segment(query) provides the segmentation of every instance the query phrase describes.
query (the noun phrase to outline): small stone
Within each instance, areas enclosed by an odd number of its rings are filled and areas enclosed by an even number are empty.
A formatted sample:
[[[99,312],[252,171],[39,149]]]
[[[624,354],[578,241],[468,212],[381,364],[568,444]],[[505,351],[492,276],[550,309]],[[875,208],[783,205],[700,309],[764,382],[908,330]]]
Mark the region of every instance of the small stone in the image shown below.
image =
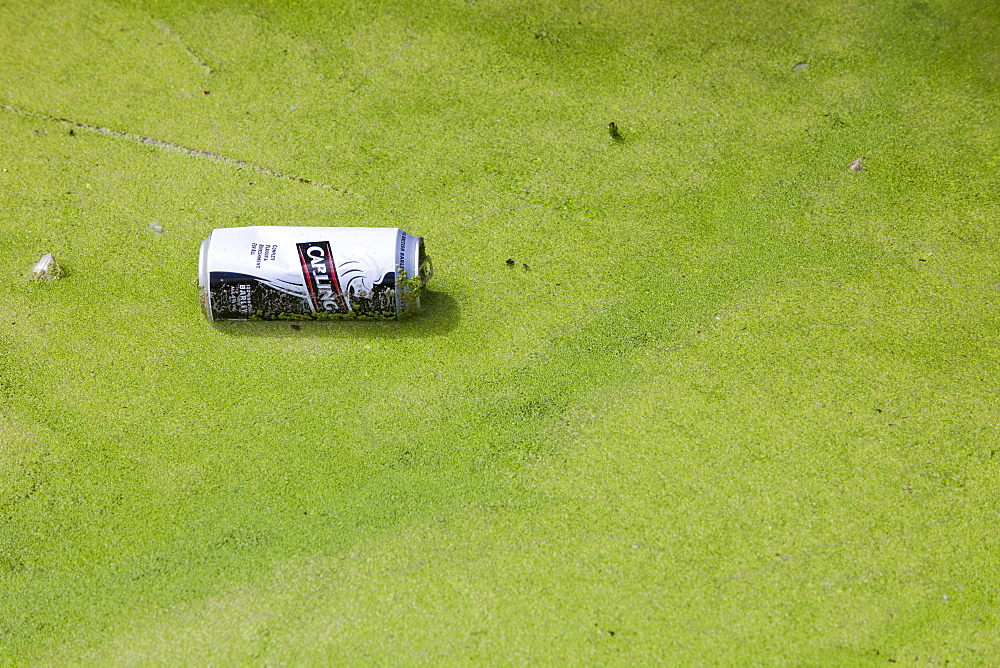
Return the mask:
[[[154,221],[149,225],[149,229],[154,232],[158,234],[163,233],[163,227]]]
[[[808,67],[809,65],[808,63],[804,62],[799,62],[792,67],[792,71],[799,71],[804,69]]]
[[[34,266],[32,272],[35,279],[57,279],[61,273],[61,269],[54,259],[52,253],[46,253],[41,256]]]

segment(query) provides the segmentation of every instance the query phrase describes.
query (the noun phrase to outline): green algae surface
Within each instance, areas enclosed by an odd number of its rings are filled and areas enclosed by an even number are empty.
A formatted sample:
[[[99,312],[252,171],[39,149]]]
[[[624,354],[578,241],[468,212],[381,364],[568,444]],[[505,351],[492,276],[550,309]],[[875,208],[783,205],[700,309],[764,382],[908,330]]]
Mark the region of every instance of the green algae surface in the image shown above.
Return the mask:
[[[0,663],[315,663],[992,662],[1000,655],[998,356],[1000,341],[998,110],[1000,9],[992,1],[642,2],[82,2],[0,3],[0,617]],[[402,322],[250,323],[211,327],[199,311],[196,274],[199,243],[215,227],[255,225],[397,226],[426,239],[437,273],[422,296],[423,315]],[[49,251],[64,270],[59,280],[31,281],[32,263]]]

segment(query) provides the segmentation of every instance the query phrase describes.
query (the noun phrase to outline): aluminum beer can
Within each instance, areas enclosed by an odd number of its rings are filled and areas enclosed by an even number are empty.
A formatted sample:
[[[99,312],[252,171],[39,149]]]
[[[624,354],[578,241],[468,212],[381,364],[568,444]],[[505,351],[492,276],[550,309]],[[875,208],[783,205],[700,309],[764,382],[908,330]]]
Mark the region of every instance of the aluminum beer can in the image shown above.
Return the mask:
[[[256,226],[214,229],[202,243],[199,261],[199,289],[203,310],[210,321],[237,320],[309,320],[351,318],[398,319],[419,309],[420,292],[432,273],[430,261],[425,253],[423,240],[398,228],[356,228]]]

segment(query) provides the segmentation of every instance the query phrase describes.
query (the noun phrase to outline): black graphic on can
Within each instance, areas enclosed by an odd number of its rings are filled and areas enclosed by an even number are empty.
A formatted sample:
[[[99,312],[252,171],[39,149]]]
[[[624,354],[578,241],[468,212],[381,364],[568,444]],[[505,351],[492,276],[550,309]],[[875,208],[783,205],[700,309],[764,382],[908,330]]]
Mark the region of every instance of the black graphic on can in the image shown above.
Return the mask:
[[[346,313],[350,310],[341,291],[340,281],[333,258],[331,244],[327,241],[296,243],[306,288],[313,311],[333,314]]]
[[[378,280],[373,282],[370,286],[365,283],[362,276],[355,277],[351,275],[362,273],[352,267],[359,262],[346,261],[342,274],[348,281],[344,293],[352,311],[360,313],[370,313],[377,317],[393,317],[398,309],[395,272],[387,272]]]
[[[259,276],[242,273],[217,271],[210,273],[209,288],[210,302],[212,306],[213,318],[221,320],[270,319],[285,316],[309,317],[314,313],[309,300],[277,284],[263,281]]]

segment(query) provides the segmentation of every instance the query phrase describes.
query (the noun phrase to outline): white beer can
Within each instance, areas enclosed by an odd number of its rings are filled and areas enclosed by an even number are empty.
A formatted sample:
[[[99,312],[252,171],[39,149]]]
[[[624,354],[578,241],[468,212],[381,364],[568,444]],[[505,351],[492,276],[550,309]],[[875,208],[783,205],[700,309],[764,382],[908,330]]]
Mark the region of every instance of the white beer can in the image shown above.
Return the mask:
[[[202,242],[199,263],[199,288],[203,310],[210,321],[233,320],[308,320],[350,318],[399,318],[418,310],[420,293],[432,273],[430,260],[425,253],[423,240],[398,228],[355,228],[257,226],[216,229]]]

